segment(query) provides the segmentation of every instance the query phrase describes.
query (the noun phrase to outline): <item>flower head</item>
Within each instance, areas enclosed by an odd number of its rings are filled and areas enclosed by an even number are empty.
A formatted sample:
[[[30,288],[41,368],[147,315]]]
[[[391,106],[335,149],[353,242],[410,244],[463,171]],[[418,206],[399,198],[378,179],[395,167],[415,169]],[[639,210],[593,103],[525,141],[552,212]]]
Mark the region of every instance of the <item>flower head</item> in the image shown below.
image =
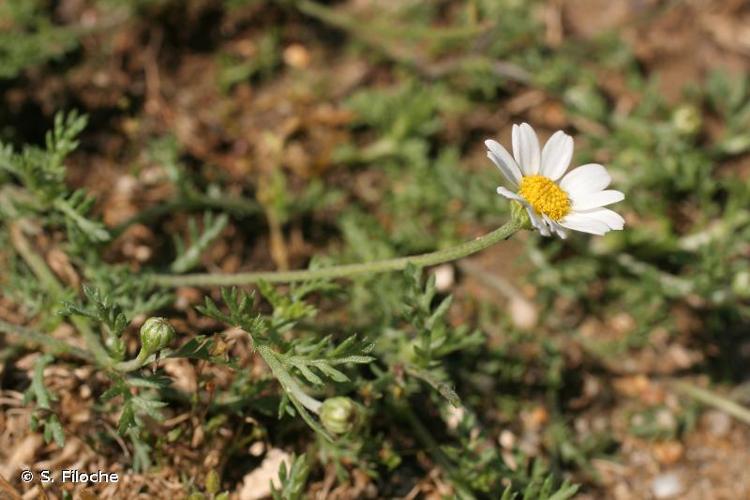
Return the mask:
[[[339,396],[326,399],[321,406],[319,415],[324,427],[330,432],[337,435],[345,434],[356,428],[360,417],[359,409],[356,403],[348,397]]]
[[[604,189],[611,183],[611,178],[604,166],[597,164],[587,164],[576,168],[565,174],[573,155],[573,138],[561,131],[554,133],[541,150],[536,133],[530,125],[523,123],[519,126],[513,125],[512,136],[513,156],[495,140],[484,141],[488,149],[487,155],[500,170],[512,189],[498,186],[497,193],[521,204],[528,213],[531,224],[544,236],[555,234],[564,239],[567,235],[566,229],[601,235],[611,230],[622,230],[625,221],[618,213],[603,207],[625,199],[620,191]]]
[[[175,339],[175,330],[167,319],[159,317],[149,317],[143,324],[140,329],[141,351],[147,356],[167,347]]]

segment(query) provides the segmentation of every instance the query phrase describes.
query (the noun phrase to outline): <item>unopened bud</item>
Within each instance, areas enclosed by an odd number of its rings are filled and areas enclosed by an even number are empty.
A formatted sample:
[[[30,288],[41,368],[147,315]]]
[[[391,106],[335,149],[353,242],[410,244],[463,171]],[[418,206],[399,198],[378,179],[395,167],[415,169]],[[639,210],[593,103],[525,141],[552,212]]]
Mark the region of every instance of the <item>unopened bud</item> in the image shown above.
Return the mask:
[[[175,338],[175,331],[167,319],[159,317],[151,317],[144,322],[140,329],[141,349],[146,355],[150,355],[163,349],[169,345]]]
[[[693,135],[699,132],[702,126],[702,118],[700,110],[696,106],[689,104],[684,104],[675,109],[672,115],[672,124],[678,132],[684,135]]]
[[[340,435],[345,434],[353,430],[358,424],[360,420],[360,410],[355,402],[347,397],[333,397],[325,400],[321,406],[319,416],[324,427],[333,434]]]

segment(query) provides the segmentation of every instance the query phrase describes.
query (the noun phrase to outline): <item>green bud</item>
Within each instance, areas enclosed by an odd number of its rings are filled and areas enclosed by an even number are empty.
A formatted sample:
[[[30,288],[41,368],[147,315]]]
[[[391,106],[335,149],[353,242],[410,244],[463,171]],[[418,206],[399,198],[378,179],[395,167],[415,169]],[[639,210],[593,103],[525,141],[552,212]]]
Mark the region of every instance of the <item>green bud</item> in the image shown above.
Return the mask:
[[[141,350],[144,355],[150,355],[167,347],[175,339],[175,331],[167,319],[159,317],[151,317],[144,322],[140,329]]]
[[[678,132],[684,135],[693,135],[700,131],[702,124],[702,118],[700,110],[695,106],[691,104],[683,104],[675,109],[671,118],[673,125]]]
[[[511,201],[511,216],[514,221],[519,224],[520,228],[529,230],[533,229],[527,210],[522,204],[516,201]]]
[[[333,434],[340,435],[345,434],[351,431],[358,425],[360,418],[360,412],[358,406],[354,401],[347,397],[333,397],[325,400],[321,406],[319,416],[324,427]]]

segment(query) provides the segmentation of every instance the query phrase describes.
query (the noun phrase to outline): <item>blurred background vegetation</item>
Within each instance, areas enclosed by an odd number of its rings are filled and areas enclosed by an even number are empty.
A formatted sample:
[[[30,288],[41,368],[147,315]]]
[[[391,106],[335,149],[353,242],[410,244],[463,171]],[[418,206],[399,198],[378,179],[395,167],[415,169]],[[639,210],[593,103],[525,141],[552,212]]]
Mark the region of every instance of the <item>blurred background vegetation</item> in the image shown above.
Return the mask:
[[[96,488],[105,497],[215,495],[222,490],[243,499],[262,498],[274,478],[283,498],[433,498],[452,497],[509,498],[740,498],[750,494],[750,431],[726,401],[750,404],[750,213],[750,43],[750,7],[739,1],[408,0],[315,2],[310,0],[6,0],[0,3],[0,285],[0,320],[30,326],[76,345],[77,334],[59,312],[60,301],[76,301],[84,282],[113,294],[133,325],[123,331],[124,347],[132,353],[138,324],[152,311],[171,318],[183,343],[203,333],[225,347],[231,367],[212,365],[209,359],[167,359],[160,368],[189,399],[172,398],[127,441],[116,434],[120,409],[97,399],[109,386],[84,363],[62,356],[40,359],[39,349],[11,334],[0,339],[0,475],[21,491],[18,472],[25,465],[122,470],[128,480]],[[375,276],[313,291],[297,333],[309,339],[359,334],[373,342],[376,363],[349,371],[350,381],[322,389],[362,401],[370,417],[367,428],[345,442],[328,443],[289,414],[278,419],[279,392],[242,337],[195,311],[206,294],[219,301],[219,290],[181,289],[153,296],[128,277],[155,270],[224,272],[303,268],[311,264],[371,260],[444,248],[497,227],[508,218],[508,205],[494,193],[501,177],[484,155],[484,138],[509,144],[512,123],[531,123],[545,137],[562,128],[576,138],[575,163],[605,163],[626,200],[618,206],[627,228],[600,238],[577,234],[564,242],[526,233],[470,259],[435,269]],[[13,230],[23,218],[25,235],[62,285],[52,294],[20,257]],[[27,425],[39,407],[59,418],[67,440],[47,443]],[[40,378],[58,400],[36,397],[36,409],[20,395]],[[264,313],[291,307],[265,290]],[[306,296],[281,287],[295,302]],[[224,394],[236,404],[214,405]]]

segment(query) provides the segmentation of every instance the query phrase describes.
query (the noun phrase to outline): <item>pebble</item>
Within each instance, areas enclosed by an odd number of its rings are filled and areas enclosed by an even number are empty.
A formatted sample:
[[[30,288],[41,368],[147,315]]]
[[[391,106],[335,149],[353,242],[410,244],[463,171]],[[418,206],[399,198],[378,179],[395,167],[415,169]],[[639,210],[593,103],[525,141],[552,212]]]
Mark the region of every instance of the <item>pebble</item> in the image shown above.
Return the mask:
[[[449,291],[455,283],[455,272],[454,267],[450,264],[443,264],[434,268],[435,284],[437,291],[443,293]]]
[[[676,473],[665,473],[654,478],[651,484],[651,489],[655,498],[660,499],[664,499],[671,498],[679,494],[683,491],[683,485],[679,477]]]
[[[709,410],[704,413],[703,420],[709,433],[716,437],[722,437],[727,435],[731,429],[732,422],[730,416],[723,412],[716,410]]]
[[[510,431],[506,429],[501,432],[499,438],[499,443],[504,449],[509,450],[515,446],[516,442],[516,438],[514,434]]]
[[[512,322],[518,328],[524,330],[529,330],[535,327],[538,322],[538,311],[534,304],[530,301],[519,296],[511,298],[509,309]]]
[[[653,447],[653,453],[655,457],[661,464],[670,465],[674,464],[680,460],[684,453],[684,446],[678,441],[663,441],[665,442],[655,443]]]

